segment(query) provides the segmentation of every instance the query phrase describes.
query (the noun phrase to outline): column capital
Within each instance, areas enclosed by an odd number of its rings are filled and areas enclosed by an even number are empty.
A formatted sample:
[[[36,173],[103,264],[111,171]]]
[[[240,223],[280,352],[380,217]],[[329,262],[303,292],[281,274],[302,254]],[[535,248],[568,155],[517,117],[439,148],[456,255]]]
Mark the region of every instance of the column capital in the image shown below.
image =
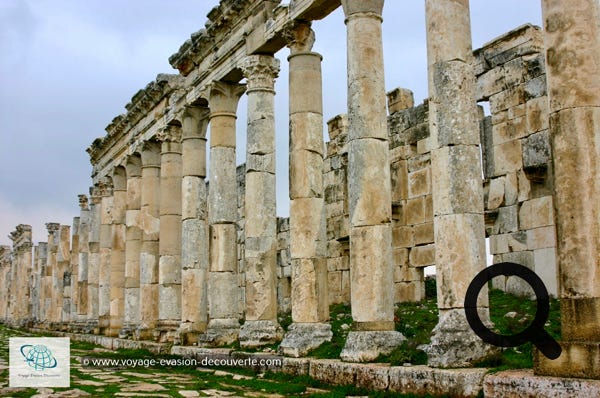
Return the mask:
[[[218,81],[213,81],[208,88],[209,96],[210,118],[225,114],[235,116],[239,100],[246,90],[246,84],[229,83]]]
[[[182,118],[183,119],[182,128],[182,140],[190,138],[196,138],[205,139],[207,130],[210,111],[209,107],[199,106],[185,106]]]
[[[384,0],[342,0],[342,5],[345,16],[348,18],[356,14],[373,14],[381,17],[383,9],[384,4]]]
[[[78,195],[78,199],[79,205],[81,210],[88,210],[88,205],[89,201],[88,200],[88,196],[84,194],[80,194]]]
[[[286,42],[286,44],[292,54],[311,51],[315,41],[315,33],[311,28],[311,22],[305,21],[293,20],[286,24],[283,30],[283,36]]]
[[[55,223],[49,222],[51,223],[46,223],[45,225],[49,234],[53,233],[59,230],[60,226],[60,224],[59,223]]]
[[[94,190],[93,195],[96,196],[101,197],[105,197],[112,196],[113,192],[113,189],[112,180],[106,177],[104,177],[94,185]]]
[[[151,139],[143,142],[141,146],[141,150],[142,168],[151,167],[160,167],[160,155],[161,147],[159,142],[155,139]]]
[[[182,130],[181,126],[177,125],[170,124],[161,129],[158,130],[155,137],[159,142],[164,143],[166,142],[171,143],[177,143],[181,142]]]
[[[138,154],[135,154],[127,156],[125,164],[125,168],[127,173],[127,178],[137,177],[141,177],[141,171],[142,165],[141,156]]]
[[[280,69],[280,61],[272,55],[250,55],[242,62],[241,69],[248,82],[248,91],[255,90],[264,90],[273,91],[274,89],[275,79],[278,77]]]

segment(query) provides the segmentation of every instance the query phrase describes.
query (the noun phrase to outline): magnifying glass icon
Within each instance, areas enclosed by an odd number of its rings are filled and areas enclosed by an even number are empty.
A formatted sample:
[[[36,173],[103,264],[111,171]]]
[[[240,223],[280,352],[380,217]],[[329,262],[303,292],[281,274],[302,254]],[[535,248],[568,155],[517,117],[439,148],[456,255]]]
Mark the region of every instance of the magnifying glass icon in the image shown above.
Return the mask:
[[[543,328],[549,316],[549,297],[548,292],[542,280],[531,270],[519,264],[508,262],[503,262],[488,267],[477,274],[468,287],[464,303],[466,318],[473,331],[485,342],[500,347],[515,347],[530,341],[549,359],[555,359],[559,357],[562,351],[560,345]],[[503,335],[495,333],[486,327],[481,320],[477,311],[477,298],[479,293],[489,280],[499,275],[512,276],[517,276],[525,280],[533,289],[537,299],[537,309],[535,319],[525,330],[513,335]]]

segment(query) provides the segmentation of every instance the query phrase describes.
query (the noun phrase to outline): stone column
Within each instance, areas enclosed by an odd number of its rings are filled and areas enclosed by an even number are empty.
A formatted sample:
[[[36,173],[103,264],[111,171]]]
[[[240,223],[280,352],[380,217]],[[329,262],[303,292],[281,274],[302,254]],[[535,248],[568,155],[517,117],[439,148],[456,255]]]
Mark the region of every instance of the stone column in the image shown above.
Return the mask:
[[[292,323],[281,344],[279,349],[283,354],[297,357],[305,355],[311,350],[332,338],[331,325],[327,323],[329,316],[328,300],[324,201],[323,186],[323,131],[321,55],[310,51],[314,42],[314,34],[308,22],[295,22],[286,28],[286,37],[291,53],[289,57],[290,147],[289,193],[290,197],[290,250],[292,266]]]
[[[207,286],[209,262],[209,249],[207,217],[206,164],[206,134],[208,123],[209,109],[205,107],[197,107],[187,106],[183,114],[182,137],[182,242],[182,296],[180,340],[185,345],[198,342],[198,334],[206,331],[208,319],[208,297]]]
[[[110,294],[111,260],[112,228],[113,206],[114,202],[112,180],[111,178],[105,178],[103,182],[99,185],[101,198],[100,222],[99,251],[100,255],[98,285],[98,319],[99,333],[105,335],[109,332],[110,324]]]
[[[43,306],[44,300],[43,296],[44,286],[44,276],[46,271],[47,257],[47,242],[39,242],[36,247],[37,251],[36,279],[35,288],[35,306],[36,310],[34,316],[34,323],[35,327],[39,327],[39,324],[44,321],[43,310]]]
[[[240,326],[240,290],[238,284],[237,245],[237,194],[236,171],[236,112],[239,99],[245,90],[245,85],[214,82],[211,87],[209,100],[210,112],[210,155],[208,205],[208,214],[210,245],[208,294],[209,318],[207,333],[201,337],[203,343],[210,345],[230,344],[237,340]]]
[[[57,307],[56,320],[59,324],[58,326],[61,330],[65,330],[70,320],[70,277],[71,273],[70,266],[70,245],[71,227],[67,225],[60,225],[56,261],[56,282],[58,289],[55,299],[55,304]]]
[[[534,356],[534,371],[538,374],[566,377],[580,377],[600,379],[600,235],[600,207],[598,203],[600,192],[600,3],[596,0],[542,0],[546,51],[546,68],[549,88],[550,112],[550,128],[554,165],[554,192],[556,213],[559,293],[561,308],[562,354],[558,359],[550,360],[537,351]]]
[[[124,166],[117,166],[113,171],[113,198],[111,232],[110,277],[110,319],[109,328],[106,334],[115,338],[123,327],[124,309],[125,271],[125,244],[126,236],[125,216],[127,205],[127,175]]]
[[[125,338],[133,335],[133,333],[139,325],[140,317],[140,258],[142,239],[142,231],[139,226],[141,202],[142,176],[142,164],[140,154],[135,154],[128,157],[126,162],[127,186],[126,211],[125,219],[126,229],[125,256],[124,285],[124,320],[123,327],[119,333],[120,337]]]
[[[86,332],[98,334],[99,294],[100,247],[100,236],[102,203],[101,188],[97,185],[90,189],[90,197],[91,203],[90,208],[89,233],[88,244],[89,248],[88,257],[88,306],[86,320]]]
[[[158,277],[160,221],[159,216],[160,192],[160,144],[152,139],[143,143],[141,152],[142,166],[141,204],[139,224],[142,231],[142,243],[140,257],[140,325],[136,333],[137,338],[143,340],[151,339],[158,320]]]
[[[343,0],[342,5],[346,17],[348,64],[348,186],[350,210],[350,249],[351,301],[354,330],[349,333],[341,358],[346,361],[365,361],[375,359],[379,354],[391,352],[405,338],[399,333],[394,331],[393,280],[391,214],[391,181],[388,155],[389,151],[381,26],[384,0]]]
[[[88,197],[84,194],[80,194],[78,197],[80,209],[79,224],[79,253],[77,254],[79,258],[78,275],[77,283],[78,283],[77,307],[78,321],[82,323],[87,319],[88,303],[88,260],[89,246],[88,246],[90,230],[90,211],[88,205]]]
[[[277,320],[276,263],[277,233],[275,175],[275,153],[274,84],[279,72],[279,60],[270,55],[251,55],[246,58],[241,66],[244,75],[247,79],[248,110],[247,135],[245,214],[245,263],[246,271],[245,322],[240,331],[240,344],[244,348],[271,344],[281,339],[282,331]]]
[[[73,218],[71,234],[70,266],[70,294],[68,306],[69,312],[68,316],[69,318],[69,322],[67,326],[68,330],[75,330],[78,319],[78,302],[79,286],[78,282],[79,272],[79,245],[80,223],[80,217],[78,216]]]
[[[158,327],[155,337],[162,341],[173,341],[181,320],[181,213],[182,205],[181,198],[182,180],[181,139],[181,126],[169,125],[157,133],[157,137],[161,142],[160,207],[159,271],[158,278]]]
[[[10,298],[9,294],[10,284],[10,273],[11,269],[10,264],[10,259],[11,251],[10,246],[4,245],[0,245],[0,318],[3,322],[8,323],[9,317],[9,310]]]
[[[13,325],[19,327],[26,327],[29,321],[30,292],[29,287],[29,275],[31,270],[32,260],[32,242],[31,225],[19,224],[14,231],[10,233],[10,238],[13,242],[13,259],[12,261],[13,275],[11,282],[12,287],[14,308],[12,314],[13,318],[10,320]]]
[[[485,235],[484,226],[479,124],[475,94],[475,78],[472,66],[472,55],[469,8],[469,0],[426,0],[429,85],[429,124],[433,146],[432,155],[432,179],[435,245],[436,249],[437,298],[439,313],[439,320],[427,349],[429,365],[447,367],[469,366],[476,360],[490,353],[491,348],[472,332],[464,314],[464,300],[468,285],[478,272],[485,268]],[[487,290],[480,294],[480,314],[487,318]]]
[[[46,325],[47,328],[52,328],[56,321],[57,317],[57,313],[61,307],[56,304],[56,296],[58,293],[58,285],[56,271],[57,250],[58,246],[60,223],[46,223],[46,227],[48,232],[48,255],[45,275],[44,310]]]

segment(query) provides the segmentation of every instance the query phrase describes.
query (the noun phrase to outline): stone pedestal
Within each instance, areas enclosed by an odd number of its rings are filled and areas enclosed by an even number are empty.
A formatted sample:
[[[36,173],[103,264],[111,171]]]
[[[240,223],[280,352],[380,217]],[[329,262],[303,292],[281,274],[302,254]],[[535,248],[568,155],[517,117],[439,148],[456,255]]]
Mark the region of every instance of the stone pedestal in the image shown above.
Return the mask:
[[[475,361],[491,353],[494,348],[483,343],[472,331],[466,320],[463,307],[467,287],[476,274],[485,267],[485,239],[483,209],[483,195],[481,171],[479,123],[475,98],[475,80],[472,63],[469,5],[467,1],[440,0],[426,0],[429,89],[429,122],[432,146],[432,180],[439,320],[432,336],[431,343],[426,348],[429,366],[452,367],[469,366]],[[481,312],[487,313],[487,288],[480,295]]]
[[[134,335],[138,339],[151,339],[158,320],[158,277],[160,221],[159,216],[160,190],[160,144],[153,140],[143,143],[141,152],[142,168],[141,204],[139,224],[142,233],[142,242],[140,256],[140,324]]]
[[[323,184],[323,133],[321,55],[310,51],[314,42],[314,34],[309,23],[293,23],[286,28],[286,36],[291,54],[288,58],[290,71],[289,82],[290,92],[290,249],[292,268],[292,318],[293,322],[278,349],[285,355],[297,357],[305,355],[311,350],[332,338],[331,326],[325,323],[329,318],[327,281],[325,223]]]
[[[391,220],[391,179],[388,153],[389,149],[387,125],[386,97],[384,75],[381,17],[384,1],[343,0],[342,5],[346,17],[348,62],[348,183],[350,218],[350,261],[352,314],[355,332],[349,334],[341,358],[348,361],[363,361],[375,359],[378,355],[388,353],[405,338],[394,330],[392,239]]]
[[[238,278],[237,251],[237,193],[236,170],[236,132],[235,125],[237,105],[240,97],[245,91],[245,85],[214,82],[210,89],[210,168],[208,202],[208,216],[210,245],[208,292],[209,318],[207,332],[199,338],[204,345],[219,345],[230,344],[237,340],[239,332],[240,304],[241,299]]]
[[[246,312],[245,322],[240,331],[239,341],[242,347],[255,347],[273,343],[281,339],[282,331],[277,322],[276,261],[277,235],[275,178],[275,150],[274,83],[279,71],[279,61],[271,55],[251,55],[245,59],[241,66],[247,80],[248,110],[247,138],[245,216]]]
[[[198,334],[206,331],[208,319],[208,296],[207,287],[209,263],[209,244],[207,216],[206,163],[206,134],[208,122],[209,110],[205,107],[186,107],[183,117],[182,134],[182,170],[183,177],[182,188],[182,300],[180,333],[180,340],[182,344],[187,345],[198,342]]]
[[[181,196],[182,190],[181,137],[181,126],[175,125],[168,125],[158,133],[157,138],[161,143],[160,206],[159,272],[158,277],[158,323],[155,338],[161,341],[173,341],[181,320],[181,212],[182,207]]]
[[[566,377],[583,377],[600,379],[600,285],[599,281],[600,259],[600,207],[596,199],[600,194],[600,68],[600,5],[596,0],[574,0],[568,1],[542,0],[545,25],[546,64],[549,87],[550,111],[550,132],[554,164],[554,194],[556,211],[559,294],[561,306],[562,355],[557,359],[551,361],[537,351],[534,357],[534,370],[536,374]]]

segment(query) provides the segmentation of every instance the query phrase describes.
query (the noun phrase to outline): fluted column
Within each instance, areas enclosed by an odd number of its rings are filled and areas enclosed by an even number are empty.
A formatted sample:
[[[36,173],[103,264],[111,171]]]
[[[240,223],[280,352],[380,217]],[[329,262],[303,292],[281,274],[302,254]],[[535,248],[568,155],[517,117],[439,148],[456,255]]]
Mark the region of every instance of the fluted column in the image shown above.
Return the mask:
[[[99,249],[100,256],[98,286],[98,325],[100,334],[107,334],[110,326],[110,291],[111,269],[112,222],[112,214],[114,202],[112,180],[110,177],[105,177],[104,181],[99,185],[101,198]]]
[[[126,233],[125,252],[124,287],[124,314],[123,327],[119,333],[120,337],[130,337],[139,325],[140,319],[140,257],[142,241],[142,231],[139,226],[141,202],[142,176],[142,162],[139,154],[135,154],[128,157],[126,162],[127,186],[126,211],[125,218]]]
[[[293,322],[279,348],[282,353],[297,357],[306,355],[309,351],[332,338],[331,325],[325,322],[329,319],[327,280],[325,222],[323,184],[323,128],[321,55],[311,51],[314,40],[314,34],[308,22],[295,22],[286,27],[286,37],[290,50],[289,65],[290,140],[289,185],[290,207],[290,249],[292,268],[292,318]]]
[[[172,341],[175,337],[175,332],[178,328],[181,320],[181,213],[182,206],[181,197],[182,182],[181,137],[181,126],[173,125],[168,125],[157,134],[157,139],[162,142],[161,149],[160,204],[159,274],[158,332],[155,337],[163,341]]]
[[[439,320],[427,349],[429,366],[467,366],[490,353],[490,347],[474,334],[467,322],[464,311],[464,301],[469,282],[486,266],[483,195],[480,152],[480,135],[475,94],[475,77],[472,66],[472,55],[469,4],[468,0],[426,0],[426,6],[430,112],[429,125],[433,144],[432,157],[432,180],[433,202]],[[487,314],[487,295],[485,290],[479,297],[480,314]]]
[[[598,200],[600,193],[600,3],[596,0],[542,0],[546,50],[546,68],[548,81],[550,106],[550,129],[554,166],[554,192],[557,230],[558,280],[561,311],[562,355],[557,359],[551,361],[537,351],[534,357],[534,371],[539,374],[567,377],[583,377],[600,379],[600,285],[600,208]]]
[[[78,321],[83,322],[87,319],[88,303],[88,275],[90,220],[90,210],[88,206],[89,201],[87,195],[81,194],[78,197],[80,209],[79,224],[79,251],[77,255],[79,256],[78,275],[78,284],[77,307]]]
[[[245,321],[240,331],[240,343],[242,347],[254,347],[273,343],[281,339],[282,331],[277,321],[276,262],[277,234],[275,177],[275,151],[274,84],[279,72],[279,60],[269,55],[251,55],[244,60],[241,67],[247,82],[248,110],[245,190],[245,269],[246,273],[245,306]]]
[[[237,247],[237,193],[236,170],[236,113],[239,99],[245,90],[245,85],[214,82],[210,89],[210,155],[208,205],[208,217],[210,244],[208,294],[209,318],[207,333],[200,338],[207,345],[219,345],[233,343],[238,337],[240,325],[240,292],[238,280]]]
[[[381,18],[384,0],[343,0],[342,4],[346,19],[347,34],[348,112],[349,129],[348,138],[348,184],[350,215],[350,250],[351,306],[354,328],[349,334],[340,358],[349,361],[363,361],[375,359],[379,354],[390,352],[402,342],[403,336],[394,330],[393,279],[391,213],[391,180],[388,156],[389,148],[387,125],[386,97],[385,93]]]
[[[153,338],[153,331],[157,324],[158,318],[158,277],[160,220],[159,215],[160,193],[160,144],[152,139],[143,143],[141,152],[142,166],[141,205],[139,224],[142,231],[142,243],[140,257],[140,325],[136,333],[136,338],[145,340]]]
[[[110,324],[106,335],[117,337],[123,325],[124,311],[125,269],[125,254],[126,232],[125,217],[127,205],[127,175],[124,166],[117,166],[113,171],[113,198],[111,232],[110,277]]]
[[[208,319],[208,297],[207,286],[209,262],[209,251],[207,215],[206,166],[206,134],[208,123],[209,110],[205,107],[195,107],[189,106],[184,110],[182,129],[182,234],[182,288],[181,325],[180,330],[182,343],[186,345],[198,342],[198,334],[206,331]]]
[[[89,233],[88,244],[89,248],[88,257],[88,306],[86,320],[86,332],[98,334],[99,294],[100,251],[100,234],[101,224],[102,198],[101,194],[102,190],[99,185],[95,185],[90,191],[90,210]]]

